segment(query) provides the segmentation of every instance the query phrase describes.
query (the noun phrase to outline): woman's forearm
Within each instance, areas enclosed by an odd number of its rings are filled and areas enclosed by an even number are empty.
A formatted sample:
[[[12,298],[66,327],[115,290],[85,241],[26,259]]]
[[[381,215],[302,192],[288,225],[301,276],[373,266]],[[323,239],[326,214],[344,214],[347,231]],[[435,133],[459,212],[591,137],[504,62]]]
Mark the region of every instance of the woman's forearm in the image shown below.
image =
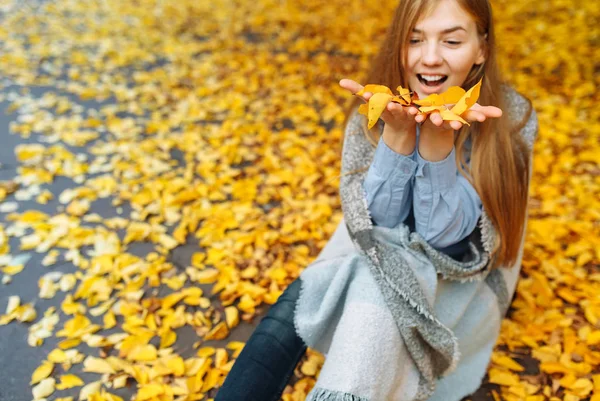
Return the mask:
[[[412,126],[406,129],[406,131],[398,132],[393,130],[388,125],[384,125],[383,135],[383,140],[387,146],[395,152],[404,155],[409,155],[413,153],[416,146],[416,126]]]

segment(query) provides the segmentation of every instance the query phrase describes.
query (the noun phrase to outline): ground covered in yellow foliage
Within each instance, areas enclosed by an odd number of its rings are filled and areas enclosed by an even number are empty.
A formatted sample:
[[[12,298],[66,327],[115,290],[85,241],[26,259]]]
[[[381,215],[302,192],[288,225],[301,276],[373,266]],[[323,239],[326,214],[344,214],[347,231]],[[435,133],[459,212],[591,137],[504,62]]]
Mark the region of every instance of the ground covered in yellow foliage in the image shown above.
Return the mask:
[[[11,178],[0,182],[0,269],[2,273],[0,326],[27,325],[27,339],[13,339],[43,349],[30,383],[34,399],[114,401],[134,395],[134,400],[203,400],[212,397],[244,344],[226,339],[241,321],[251,321],[264,305],[273,303],[284,289],[319,252],[342,218],[338,193],[343,112],[351,99],[337,84],[340,78],[361,80],[379,44],[396,1],[368,2],[357,0],[219,1],[99,0],[80,2],[5,2],[0,11],[0,97],[11,117],[10,133],[0,131],[0,139],[13,134],[23,139],[14,151],[18,166]],[[493,1],[503,68],[509,81],[532,100],[540,120],[540,135],[536,144],[529,224],[521,278],[485,381],[493,386],[489,400],[600,400],[600,97],[596,89],[600,83],[600,3],[569,0]],[[285,390],[284,401],[302,401],[324,359],[311,352],[297,369],[298,379]],[[39,270],[37,296],[26,298],[15,282],[24,269]],[[56,194],[49,189],[56,179],[69,179],[70,187]],[[195,249],[185,261],[177,260],[172,255],[182,247]],[[115,212],[109,215],[94,212],[97,202],[107,202]],[[153,243],[151,251],[136,255],[130,249],[140,243]],[[194,331],[195,344],[184,344],[180,332],[185,329]],[[27,263],[31,253],[44,255],[40,267]],[[47,299],[57,299],[59,307],[40,308]],[[25,201],[41,207],[20,207]],[[1,375],[11,375],[5,365]]]

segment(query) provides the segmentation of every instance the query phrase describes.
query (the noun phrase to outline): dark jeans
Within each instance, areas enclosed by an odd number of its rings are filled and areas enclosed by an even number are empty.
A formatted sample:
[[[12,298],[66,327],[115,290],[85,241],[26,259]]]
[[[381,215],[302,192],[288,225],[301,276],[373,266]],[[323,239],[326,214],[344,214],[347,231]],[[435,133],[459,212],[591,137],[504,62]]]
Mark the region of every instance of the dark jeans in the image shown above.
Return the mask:
[[[282,294],[259,324],[253,333],[235,362],[224,383],[216,396],[215,401],[278,401],[297,364],[306,351],[306,346],[296,333],[293,321],[296,301],[299,295],[300,287],[300,279],[296,279]]]

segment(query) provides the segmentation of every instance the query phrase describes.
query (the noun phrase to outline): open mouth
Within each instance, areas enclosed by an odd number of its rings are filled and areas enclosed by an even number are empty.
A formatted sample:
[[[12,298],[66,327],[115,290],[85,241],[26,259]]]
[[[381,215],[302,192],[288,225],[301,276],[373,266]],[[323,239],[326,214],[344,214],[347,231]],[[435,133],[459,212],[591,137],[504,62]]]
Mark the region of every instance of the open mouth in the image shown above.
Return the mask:
[[[418,79],[423,85],[427,86],[434,87],[438,86],[442,84],[447,80],[448,76],[444,75],[425,75],[417,74]]]

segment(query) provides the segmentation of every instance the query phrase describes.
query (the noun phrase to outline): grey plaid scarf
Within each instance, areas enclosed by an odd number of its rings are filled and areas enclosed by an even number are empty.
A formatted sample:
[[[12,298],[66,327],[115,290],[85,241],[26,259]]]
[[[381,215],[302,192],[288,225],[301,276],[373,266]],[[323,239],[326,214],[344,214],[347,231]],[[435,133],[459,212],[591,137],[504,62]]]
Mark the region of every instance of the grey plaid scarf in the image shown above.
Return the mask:
[[[415,266],[409,266],[404,255],[408,251],[428,260],[443,279],[464,282],[479,280],[494,281],[501,312],[505,313],[509,305],[509,295],[497,269],[491,270],[490,256],[497,234],[484,209],[477,227],[469,239],[469,250],[461,262],[454,259],[430,246],[419,233],[409,231],[407,226],[401,224],[399,229],[402,234],[398,237],[402,243],[393,244],[378,235],[372,224],[362,186],[366,173],[364,168],[370,165],[375,150],[364,134],[362,121],[365,117],[355,113],[350,119],[346,128],[342,156],[342,173],[340,193],[344,218],[350,238],[359,252],[367,256],[369,270],[375,281],[395,322],[408,351],[419,371],[419,382],[415,400],[425,400],[433,394],[436,380],[455,369],[460,359],[460,353],[457,339],[452,331],[438,320],[424,294],[415,271]],[[510,118],[522,119],[528,107],[526,101],[512,89],[506,89]],[[526,125],[521,133],[531,147],[537,131],[535,121]],[[327,393],[322,389],[315,389],[311,399],[338,399],[316,393]],[[361,173],[351,173],[362,169]]]

